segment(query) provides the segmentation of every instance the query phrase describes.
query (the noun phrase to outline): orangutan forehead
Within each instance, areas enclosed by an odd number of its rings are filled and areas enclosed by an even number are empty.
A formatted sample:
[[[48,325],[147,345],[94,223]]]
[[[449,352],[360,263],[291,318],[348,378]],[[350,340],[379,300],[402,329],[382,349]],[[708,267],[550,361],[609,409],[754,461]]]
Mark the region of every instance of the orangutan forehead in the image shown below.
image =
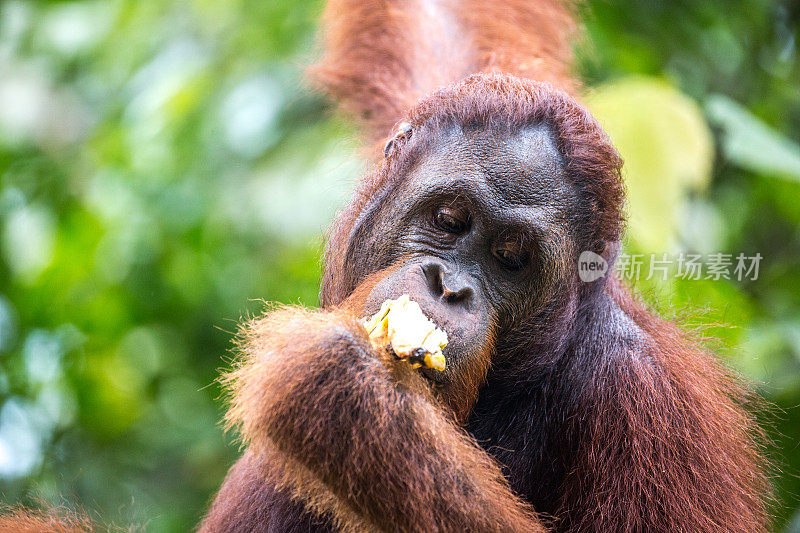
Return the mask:
[[[565,177],[565,165],[550,128],[543,124],[528,126],[517,131],[503,130],[499,131],[482,128],[473,129],[454,126],[437,133],[432,141],[428,143],[429,151],[418,163],[417,173],[427,174],[428,180],[451,180],[472,182],[472,187],[490,192],[504,199],[510,204],[545,204],[568,201],[574,192]]]

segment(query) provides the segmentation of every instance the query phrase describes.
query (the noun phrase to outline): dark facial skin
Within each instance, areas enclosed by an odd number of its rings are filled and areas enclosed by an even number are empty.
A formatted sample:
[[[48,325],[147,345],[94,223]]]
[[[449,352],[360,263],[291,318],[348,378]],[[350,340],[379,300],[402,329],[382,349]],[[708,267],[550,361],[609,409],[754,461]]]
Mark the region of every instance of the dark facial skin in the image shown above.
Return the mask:
[[[374,286],[365,303],[365,317],[375,312],[384,300],[408,294],[436,324],[447,332],[451,341],[444,351],[448,364],[445,372],[425,371],[426,376],[443,386],[457,380],[461,367],[488,367],[488,361],[475,366],[474,358],[491,359],[494,337],[547,307],[559,287],[574,277],[574,258],[578,253],[572,237],[570,212],[577,207],[577,194],[564,179],[563,163],[546,126],[533,126],[516,133],[464,132],[456,127],[438,136],[431,151],[413,167],[389,202],[366,220],[355,234],[369,244],[372,264],[381,269],[390,264],[400,265]]]

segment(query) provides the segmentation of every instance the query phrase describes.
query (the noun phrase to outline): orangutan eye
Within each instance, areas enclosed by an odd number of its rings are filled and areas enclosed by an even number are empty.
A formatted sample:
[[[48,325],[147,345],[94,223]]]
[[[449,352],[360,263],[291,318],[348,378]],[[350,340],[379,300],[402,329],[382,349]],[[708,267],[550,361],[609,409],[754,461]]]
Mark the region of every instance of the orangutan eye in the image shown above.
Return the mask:
[[[467,230],[469,223],[469,218],[452,209],[443,207],[436,212],[434,220],[436,227],[445,232],[456,235],[462,234]]]
[[[513,270],[517,270],[523,267],[526,263],[526,259],[519,243],[511,242],[496,244],[492,251],[492,254],[503,267]]]

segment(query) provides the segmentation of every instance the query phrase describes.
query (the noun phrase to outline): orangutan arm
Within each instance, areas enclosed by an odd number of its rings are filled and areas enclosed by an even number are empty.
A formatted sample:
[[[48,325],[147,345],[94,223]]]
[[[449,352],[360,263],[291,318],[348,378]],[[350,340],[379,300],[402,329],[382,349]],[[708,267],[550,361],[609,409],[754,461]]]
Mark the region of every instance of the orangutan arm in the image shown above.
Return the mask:
[[[509,489],[497,465],[461,431],[427,393],[427,386],[408,364],[374,352],[359,321],[342,311],[314,312],[285,307],[250,323],[241,342],[245,356],[241,366],[227,377],[232,399],[227,419],[230,425],[238,427],[249,446],[249,452],[270,457],[267,475],[273,479],[278,468],[279,484],[320,514],[326,514],[345,529],[379,528],[384,530],[467,531],[542,531],[533,511]],[[255,488],[242,486],[243,497]]]

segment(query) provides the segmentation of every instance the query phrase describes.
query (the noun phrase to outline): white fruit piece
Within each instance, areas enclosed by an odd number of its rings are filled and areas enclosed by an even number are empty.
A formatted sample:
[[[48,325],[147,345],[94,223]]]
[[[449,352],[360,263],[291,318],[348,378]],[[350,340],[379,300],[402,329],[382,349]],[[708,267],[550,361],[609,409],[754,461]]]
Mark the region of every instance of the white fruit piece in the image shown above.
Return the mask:
[[[411,359],[413,367],[417,368],[423,364],[427,367],[440,371],[445,369],[446,361],[442,351],[448,342],[447,334],[436,326],[422,311],[418,303],[410,300],[409,295],[403,295],[396,299],[383,302],[379,311],[364,323],[371,342],[377,348],[389,345],[399,359]]]

